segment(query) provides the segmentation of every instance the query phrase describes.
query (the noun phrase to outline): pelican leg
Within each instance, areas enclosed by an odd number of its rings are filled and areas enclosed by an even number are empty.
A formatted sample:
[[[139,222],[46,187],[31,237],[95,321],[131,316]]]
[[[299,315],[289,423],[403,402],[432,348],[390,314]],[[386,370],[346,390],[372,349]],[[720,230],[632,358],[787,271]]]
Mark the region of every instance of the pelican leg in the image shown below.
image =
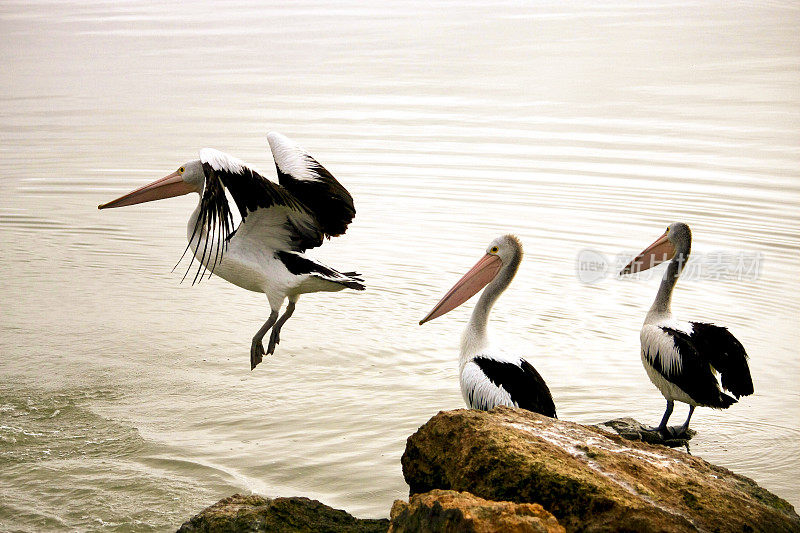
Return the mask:
[[[268,346],[267,354],[273,354],[277,345],[280,341],[280,331],[285,322],[291,317],[294,311],[296,301],[289,300],[285,312],[277,321],[272,329]]]
[[[660,423],[658,427],[653,428],[649,428],[649,431],[656,431],[663,435],[667,434],[668,430],[667,427],[667,423],[673,411],[674,407],[674,401],[668,400],[665,412]]]
[[[253,338],[250,353],[251,371],[262,361],[262,358],[265,353],[262,341],[267,332],[275,323],[279,314],[276,310],[272,310],[269,317]]]
[[[681,435],[687,433],[689,425],[690,420],[694,411],[695,407],[694,405],[690,405],[688,414],[687,418],[685,422],[681,427],[680,429],[680,433]]]

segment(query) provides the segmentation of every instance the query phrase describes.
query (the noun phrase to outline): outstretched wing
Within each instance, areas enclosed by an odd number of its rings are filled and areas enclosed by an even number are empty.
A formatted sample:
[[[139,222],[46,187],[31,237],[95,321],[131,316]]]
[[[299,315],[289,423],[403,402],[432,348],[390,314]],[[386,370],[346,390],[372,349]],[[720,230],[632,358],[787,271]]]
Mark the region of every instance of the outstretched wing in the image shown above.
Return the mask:
[[[230,209],[225,194],[225,188],[230,193],[241,215],[242,223],[236,231],[259,236],[264,244],[276,250],[299,251],[318,246],[322,243],[323,234],[315,218],[305,205],[282,186],[269,180],[250,168],[240,160],[214,149],[205,148],[200,151],[200,158],[206,178],[199,223],[207,211],[213,221],[215,211],[225,215],[225,209]],[[223,237],[228,241],[234,232],[228,230]]]
[[[270,133],[268,137],[278,170],[279,184],[269,180],[238,159],[214,149],[205,148],[200,151],[200,161],[205,177],[200,213],[189,241],[190,245],[203,234],[207,236],[203,250],[198,252],[201,266],[195,278],[202,277],[206,270],[212,273],[224,253],[227,243],[234,234],[239,238],[252,241],[252,245],[279,251],[301,252],[321,245],[324,238],[343,234],[355,213],[351,196],[328,171],[309,155],[280,134]],[[233,229],[233,218],[226,193],[230,194],[243,220],[237,229]]]
[[[720,373],[722,387],[729,391],[738,398],[752,394],[754,389],[748,363],[748,357],[742,344],[724,327],[708,323],[691,322],[693,329],[691,336],[698,351],[704,354],[714,368]]]
[[[496,386],[501,387],[508,392],[512,401],[522,408],[551,417],[556,419],[556,409],[549,389],[544,380],[535,368],[524,359],[520,359],[520,365],[491,358],[478,356],[473,359],[490,381]]]
[[[267,137],[275,162],[280,184],[306,206],[318,222],[318,228],[328,238],[343,234],[356,214],[352,197],[346,189],[337,181],[335,177],[309,154],[286,137],[276,132],[270,132]]]

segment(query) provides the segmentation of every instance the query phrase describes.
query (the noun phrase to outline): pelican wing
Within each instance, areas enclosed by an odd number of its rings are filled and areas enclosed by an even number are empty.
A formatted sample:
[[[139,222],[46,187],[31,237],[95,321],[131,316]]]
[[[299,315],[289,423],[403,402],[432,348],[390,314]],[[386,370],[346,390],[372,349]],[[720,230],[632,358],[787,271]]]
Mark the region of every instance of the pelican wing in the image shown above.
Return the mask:
[[[722,386],[738,398],[744,396],[752,394],[754,389],[748,364],[746,351],[737,338],[724,327],[708,323],[691,322],[693,329],[691,336],[697,349],[707,357],[713,367],[720,373]]]
[[[480,356],[473,359],[474,363],[478,365],[482,371],[493,384],[506,390],[513,401],[518,407],[542,414],[549,417],[556,418],[556,409],[549,389],[544,380],[535,368],[525,360],[520,358],[520,364]]]
[[[230,218],[225,190],[232,196],[242,218],[242,223],[236,231],[254,235],[273,249],[300,251],[318,246],[323,242],[323,234],[315,218],[305,205],[284,187],[264,177],[236,158],[214,149],[205,148],[200,151],[200,158],[206,178],[202,202],[201,219],[209,212],[211,218],[225,219]],[[224,233],[227,241],[234,232],[228,231]]]
[[[667,380],[675,384],[693,399],[702,405],[719,408],[727,407],[736,401],[721,391],[709,361],[695,346],[689,333],[681,330],[665,326],[656,328],[663,333],[646,345],[645,355],[652,366],[658,372]]]
[[[278,251],[276,254],[277,258],[284,264],[289,272],[297,276],[308,275],[324,281],[335,283],[354,290],[365,290],[364,279],[356,272],[340,272],[312,259],[306,257],[300,253],[283,251]]]
[[[318,222],[319,230],[328,238],[343,234],[356,214],[352,197],[346,189],[337,181],[335,177],[309,154],[286,137],[276,132],[269,132],[268,140],[275,162],[280,184],[306,206]]]

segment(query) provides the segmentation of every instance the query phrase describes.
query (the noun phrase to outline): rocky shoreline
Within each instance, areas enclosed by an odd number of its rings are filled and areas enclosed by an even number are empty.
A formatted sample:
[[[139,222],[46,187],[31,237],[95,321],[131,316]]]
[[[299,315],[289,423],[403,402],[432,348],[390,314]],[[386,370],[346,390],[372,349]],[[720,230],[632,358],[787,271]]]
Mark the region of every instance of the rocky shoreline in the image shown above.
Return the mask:
[[[269,498],[237,495],[224,499],[184,523],[178,532],[231,531],[280,531],[379,532],[446,531],[593,532],[597,531],[664,532],[800,532],[800,517],[789,503],[762,488],[752,480],[678,450],[623,437],[606,428],[556,420],[527,411],[501,407],[489,412],[462,409],[438,413],[409,438],[402,459],[404,477],[410,488],[410,501],[395,501],[390,519],[364,520],[306,498]],[[628,420],[605,427],[637,428],[635,421]],[[636,438],[636,431],[628,429],[627,437]]]

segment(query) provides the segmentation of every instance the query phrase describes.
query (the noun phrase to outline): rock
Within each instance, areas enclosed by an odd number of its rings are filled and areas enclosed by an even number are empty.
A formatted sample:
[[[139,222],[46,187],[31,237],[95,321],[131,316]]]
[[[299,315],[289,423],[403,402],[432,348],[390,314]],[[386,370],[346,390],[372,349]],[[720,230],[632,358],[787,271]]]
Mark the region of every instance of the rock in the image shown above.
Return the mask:
[[[344,511],[331,508],[318,501],[302,497],[277,498],[271,499],[260,496],[235,494],[218,502],[202,511],[186,522],[178,529],[178,533],[211,532],[217,533],[254,532],[297,533],[301,532],[360,533],[385,533],[390,525],[388,519],[357,519]]]
[[[725,532],[762,531],[767,532],[800,531],[800,518],[790,504],[757,485],[754,481],[677,450],[629,440],[593,427],[549,418],[527,411],[500,407],[490,412],[463,410],[440,412],[409,438],[402,460],[403,472],[412,496],[438,489],[467,491],[485,499],[523,503],[539,503],[569,531],[689,532],[702,530]]]
[[[564,529],[553,515],[544,510],[541,505],[528,503],[496,502],[477,497],[469,493],[434,489],[429,493],[413,495],[408,503],[400,500],[395,501],[391,511],[390,533],[441,532],[485,533],[501,532],[516,533],[564,533]]]
[[[652,444],[658,444],[670,447],[688,447],[689,440],[697,433],[690,428],[685,432],[681,432],[681,426],[672,426],[667,428],[671,435],[670,437],[666,438],[658,432],[650,430],[644,425],[632,418],[627,417],[625,418],[613,419],[598,425],[602,429],[609,429],[614,431],[621,436],[630,440],[640,440]]]

